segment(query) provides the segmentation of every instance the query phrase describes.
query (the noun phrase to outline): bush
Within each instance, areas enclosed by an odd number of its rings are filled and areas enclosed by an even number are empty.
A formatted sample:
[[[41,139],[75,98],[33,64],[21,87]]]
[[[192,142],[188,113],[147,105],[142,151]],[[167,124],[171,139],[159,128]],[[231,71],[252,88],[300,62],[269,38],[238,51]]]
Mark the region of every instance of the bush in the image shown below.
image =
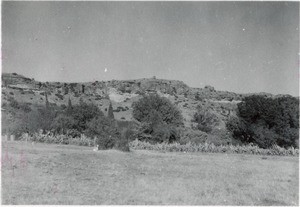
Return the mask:
[[[15,109],[20,110],[26,113],[30,112],[31,111],[31,107],[28,104],[24,103],[20,103],[13,98],[14,97],[9,97],[8,99],[10,107],[14,108]]]
[[[195,113],[192,121],[197,123],[197,129],[204,132],[209,133],[213,130],[213,129],[219,122],[219,120],[217,116],[212,112],[206,108],[203,107],[199,105],[197,108],[197,112]]]
[[[209,136],[208,141],[209,143],[213,143],[217,146],[222,145],[227,145],[231,144],[235,145],[242,144],[242,143],[234,139],[233,138],[231,134],[227,129],[219,128],[214,128]]]
[[[115,145],[116,144],[116,140],[115,137],[113,137],[110,135],[106,137],[97,137],[97,141],[96,142],[98,146],[98,150],[112,149]]]
[[[63,100],[64,98],[64,96],[58,93],[56,94],[55,94],[59,99]]]
[[[208,137],[208,134],[204,132],[197,130],[195,130],[187,128],[182,128],[180,131],[180,139],[179,143],[182,144],[186,144],[190,142],[190,143],[195,144],[205,143]]]
[[[176,128],[173,126],[165,124],[161,124],[163,125],[156,125],[152,134],[152,140],[159,143],[164,142],[171,143],[179,140],[180,138],[179,134]]]
[[[68,107],[64,104],[60,104],[62,105],[60,106],[62,110],[66,110],[67,108]]]
[[[67,144],[83,146],[91,146],[93,145],[93,141],[84,135],[81,134],[80,136],[75,138],[65,135],[60,134],[56,135],[50,132],[45,133],[45,134],[41,132],[37,132],[30,135],[31,134],[25,134],[23,133],[20,140],[27,141],[41,142],[48,143],[63,144]]]
[[[87,137],[83,134],[82,133],[79,137],[73,138],[69,138],[69,144],[83,146],[93,146],[93,141],[89,138]]]

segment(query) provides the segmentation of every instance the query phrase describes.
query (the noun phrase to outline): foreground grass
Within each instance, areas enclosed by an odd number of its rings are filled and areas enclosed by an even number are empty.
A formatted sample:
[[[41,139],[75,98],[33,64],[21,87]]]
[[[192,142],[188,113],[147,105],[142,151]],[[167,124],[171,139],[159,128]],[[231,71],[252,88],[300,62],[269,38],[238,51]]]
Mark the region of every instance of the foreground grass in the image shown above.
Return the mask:
[[[173,205],[287,205],[298,205],[299,201],[298,174],[299,170],[298,157],[289,157],[227,154],[181,153],[162,153],[151,151],[135,150],[129,153],[112,150],[93,152],[91,147],[70,146],[38,143],[33,145],[22,142],[3,142],[2,147],[2,204],[84,204],[88,205],[115,204],[124,204],[133,205],[137,204],[158,205],[166,204]]]

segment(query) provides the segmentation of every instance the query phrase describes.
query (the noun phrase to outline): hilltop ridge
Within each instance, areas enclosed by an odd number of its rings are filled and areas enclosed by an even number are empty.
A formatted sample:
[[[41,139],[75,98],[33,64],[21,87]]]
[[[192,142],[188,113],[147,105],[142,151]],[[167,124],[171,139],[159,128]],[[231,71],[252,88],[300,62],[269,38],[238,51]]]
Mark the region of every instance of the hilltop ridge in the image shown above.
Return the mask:
[[[157,79],[156,77],[139,79],[127,80],[116,80],[104,81],[84,82],[78,83],[70,82],[72,83],[60,82],[43,82],[32,79],[16,73],[2,73],[2,87],[17,88],[30,88],[34,90],[47,90],[55,93],[56,89],[54,88],[61,88],[64,90],[68,90],[65,88],[74,88],[73,92],[76,93],[82,91],[80,87],[84,87],[85,91],[83,92],[86,94],[97,93],[96,89],[101,89],[102,91],[105,87],[110,88],[114,88],[123,93],[135,93],[150,92],[159,91],[170,95],[201,96],[207,98],[220,100],[221,99],[228,98],[234,100],[241,100],[242,96],[243,95],[232,92],[222,91],[217,91],[211,86],[206,86],[203,88],[194,88],[190,87],[182,81],[177,80]]]

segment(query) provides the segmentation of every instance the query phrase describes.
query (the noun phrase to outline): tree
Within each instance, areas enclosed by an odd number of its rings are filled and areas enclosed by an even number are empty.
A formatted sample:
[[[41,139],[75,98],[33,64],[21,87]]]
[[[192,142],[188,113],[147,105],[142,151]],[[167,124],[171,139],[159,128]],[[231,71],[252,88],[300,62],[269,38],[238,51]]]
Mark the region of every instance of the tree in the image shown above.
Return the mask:
[[[49,109],[49,104],[47,92],[45,90],[45,99],[46,109]]]
[[[254,141],[252,140],[251,139],[251,133],[247,127],[247,123],[242,119],[238,117],[232,116],[231,116],[226,123],[226,128],[231,132],[233,137],[238,138],[240,141],[248,143]]]
[[[120,134],[117,129],[115,122],[111,119],[108,118],[104,116],[98,116],[96,117],[95,117],[87,123],[87,127],[86,132],[89,136],[98,138],[97,139],[97,143],[99,147],[99,149],[107,149],[115,147],[116,141],[120,135]]]
[[[111,102],[110,102],[108,110],[108,118],[113,119],[114,119],[113,109],[112,104]]]
[[[80,99],[79,104],[74,106],[73,105],[72,116],[77,122],[76,129],[81,132],[85,130],[87,127],[87,123],[93,119],[94,118],[100,116],[100,117],[104,117],[104,115],[102,111],[95,105],[91,103],[89,104],[85,103],[82,99]]]
[[[51,126],[54,119],[57,113],[53,110],[44,107],[39,109],[33,110],[31,112],[27,113],[20,114],[19,116],[15,116],[14,119],[13,123],[11,124],[12,128],[12,130],[15,134],[20,135],[25,132],[33,133],[42,130],[44,133],[51,130],[52,128]]]
[[[166,98],[151,94],[152,95],[144,96],[138,101],[133,104],[133,117],[138,121],[142,122],[141,126],[140,126],[136,135],[141,139],[145,139],[149,141],[156,142],[172,142],[178,139],[176,127],[183,126],[183,118],[180,111]]]
[[[268,97],[261,95],[252,95],[244,98],[242,102],[238,104],[238,121],[235,122],[231,120],[227,125],[227,127],[232,133],[235,138],[245,142],[252,142],[257,144],[261,147],[266,148],[270,147],[274,144],[284,147],[292,146],[297,147],[299,138],[299,99],[290,96],[276,97]]]
[[[71,114],[71,113],[73,109],[73,108],[70,97],[69,97],[67,109],[67,113],[70,114]]]
[[[115,145],[116,149],[127,152],[131,151],[130,150],[129,145],[129,141],[131,137],[132,137],[134,132],[133,131],[132,129],[128,128],[123,128],[121,132],[121,136],[120,134],[119,139],[117,139]]]
[[[73,117],[63,114],[61,114],[54,118],[54,119],[51,125],[51,128],[56,132],[62,134],[66,134],[67,132],[67,130],[73,129],[76,124],[76,119],[75,121]]]
[[[155,94],[156,95],[153,94],[144,96],[138,101],[133,103],[133,117],[137,120],[141,122],[148,122],[152,115],[153,115],[153,111],[156,111],[157,115],[161,117],[162,121],[166,124],[175,125],[175,126],[179,126],[183,125],[183,118],[180,110],[174,105],[173,105],[171,101],[164,97],[160,97],[159,95]]]
[[[63,86],[64,92],[64,93],[66,96],[69,92],[68,84],[66,83],[64,83],[64,88]]]
[[[85,85],[82,85],[82,93],[86,92],[85,91]]]

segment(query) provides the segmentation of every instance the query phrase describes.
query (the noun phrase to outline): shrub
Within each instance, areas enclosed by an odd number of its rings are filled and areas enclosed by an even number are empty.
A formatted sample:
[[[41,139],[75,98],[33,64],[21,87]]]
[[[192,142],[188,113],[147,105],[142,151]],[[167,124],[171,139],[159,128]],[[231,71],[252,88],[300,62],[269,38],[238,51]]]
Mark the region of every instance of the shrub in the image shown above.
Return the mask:
[[[93,145],[93,141],[84,135],[82,134],[78,137],[74,138],[69,136],[60,134],[56,135],[50,132],[45,133],[45,134],[41,132],[35,132],[37,133],[29,134],[25,134],[23,133],[21,137],[21,140],[26,141],[43,142],[48,143],[63,144],[67,144],[83,146],[91,146]]]
[[[210,133],[215,126],[219,123],[218,117],[216,115],[206,108],[203,107],[199,105],[197,108],[197,112],[195,113],[192,121],[197,123],[197,129],[204,132]]]
[[[74,137],[79,137],[83,134],[81,132],[76,129],[68,129],[66,134],[71,137],[76,138]]]
[[[195,144],[205,143],[208,137],[208,134],[204,132],[197,130],[195,130],[187,128],[182,128],[180,131],[180,144],[186,144],[190,142],[190,143]]]
[[[173,126],[165,124],[161,124],[163,125],[156,125],[152,134],[152,140],[159,143],[164,142],[171,143],[179,140],[180,137],[178,132],[176,128]]]
[[[26,113],[30,112],[32,110],[30,106],[28,104],[24,103],[23,103],[19,105],[19,108]]]
[[[129,128],[132,129],[137,127],[137,124],[135,122],[131,121],[124,121],[116,120],[116,124],[117,128],[121,130],[122,131],[125,127],[125,129]]]
[[[63,110],[67,109],[67,106],[65,104],[61,104],[61,109]]]
[[[9,97],[8,100],[10,103],[9,102],[10,107],[15,108],[13,109],[21,110],[27,113],[31,111],[30,105],[29,107],[26,103],[20,103],[13,98],[14,97]]]
[[[56,94],[55,94],[59,99],[63,100],[64,98],[64,96],[58,93]]]
[[[218,146],[219,145],[233,144],[234,145],[241,144],[241,142],[236,141],[231,135],[231,133],[226,129],[214,128],[209,136],[208,141],[209,143],[213,143]]]
[[[89,138],[87,137],[83,134],[79,135],[81,136],[74,138],[70,138],[69,136],[68,142],[69,140],[69,144],[83,146],[93,146],[93,141]]]
[[[130,149],[141,150],[153,150],[167,152],[193,152],[216,153],[222,153],[245,154],[269,155],[292,156],[299,156],[299,150],[292,147],[288,148],[289,149],[282,148],[274,144],[270,149],[266,149],[260,148],[256,145],[251,144],[245,145],[236,145],[238,146],[230,145],[223,145],[217,146],[212,143],[191,144],[192,143],[180,144],[175,142],[170,144],[164,142],[162,143],[151,144],[151,143],[143,141],[135,140],[129,143]]]

